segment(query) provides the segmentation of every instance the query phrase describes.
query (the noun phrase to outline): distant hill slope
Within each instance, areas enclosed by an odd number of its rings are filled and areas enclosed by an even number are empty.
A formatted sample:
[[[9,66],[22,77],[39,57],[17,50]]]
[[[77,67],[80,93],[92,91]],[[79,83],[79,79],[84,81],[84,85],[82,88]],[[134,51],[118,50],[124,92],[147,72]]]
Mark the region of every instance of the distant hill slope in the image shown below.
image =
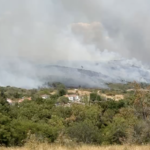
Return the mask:
[[[60,82],[66,85],[66,86],[73,87],[80,87],[78,86],[85,87],[106,87],[106,83],[108,83],[114,80],[114,82],[116,81],[110,76],[105,75],[100,72],[93,71],[84,69],[74,68],[62,66],[54,65],[50,65],[45,67],[41,72],[43,72],[43,73],[42,77],[44,77],[46,73],[46,78],[42,78],[45,80],[45,82]],[[123,80],[119,80],[118,78],[118,81],[116,83],[123,83]]]
[[[99,88],[106,87],[107,87],[107,83],[123,83],[132,82],[134,81],[146,83],[150,83],[150,68],[145,65],[141,64],[138,62],[131,60],[114,60],[102,62],[76,61],[77,62],[70,61],[66,61],[58,62],[54,64],[49,63],[51,64],[46,63],[42,64],[41,62],[33,62],[22,60],[12,61],[8,62],[7,60],[4,61],[0,60],[1,64],[0,69],[0,85],[3,86],[11,86],[27,88],[36,88],[45,84],[46,83],[61,82],[67,86],[70,87],[86,87],[90,88],[90,87],[94,88],[101,87]]]
[[[146,67],[136,63],[127,61],[128,60],[115,60],[105,63],[84,63],[83,62],[84,66],[78,65],[65,66],[63,63],[60,65],[48,65],[44,67],[42,67],[43,71],[40,71],[44,73],[40,76],[44,77],[46,72],[46,81],[53,82],[61,82],[68,86],[76,87],[80,86],[87,87],[107,87],[106,84],[109,83],[124,83],[138,81],[136,82],[142,83],[140,82],[146,83],[150,83],[150,72],[149,68]],[[82,63],[80,63],[78,64],[82,64]]]

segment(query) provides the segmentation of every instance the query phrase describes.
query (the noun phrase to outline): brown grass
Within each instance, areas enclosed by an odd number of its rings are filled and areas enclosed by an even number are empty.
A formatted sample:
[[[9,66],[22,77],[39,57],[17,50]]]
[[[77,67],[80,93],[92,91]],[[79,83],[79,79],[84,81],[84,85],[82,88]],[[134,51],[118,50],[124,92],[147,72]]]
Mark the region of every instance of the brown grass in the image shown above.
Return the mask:
[[[23,147],[9,148],[0,147],[0,150],[150,150],[150,146],[146,145],[148,146],[126,146],[128,145],[122,146],[90,146],[86,145],[82,146],[65,146],[53,145],[45,144],[41,144],[39,145],[27,145]]]
[[[76,89],[70,89],[69,88],[68,93],[72,93],[76,94],[77,92],[80,96],[89,95],[90,95],[91,92],[89,91]]]

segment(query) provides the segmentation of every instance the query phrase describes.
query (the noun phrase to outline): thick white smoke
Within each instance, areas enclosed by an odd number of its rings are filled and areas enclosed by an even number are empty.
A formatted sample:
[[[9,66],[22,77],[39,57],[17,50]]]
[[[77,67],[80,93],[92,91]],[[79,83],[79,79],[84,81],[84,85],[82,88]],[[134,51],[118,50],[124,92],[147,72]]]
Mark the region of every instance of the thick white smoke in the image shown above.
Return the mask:
[[[14,86],[30,88],[41,86],[45,81],[54,81],[58,80],[66,83],[72,85],[94,86],[103,86],[107,82],[112,82],[131,81],[135,80],[141,82],[150,82],[150,73],[149,66],[143,65],[149,62],[150,47],[149,40],[150,40],[149,31],[150,21],[149,0],[123,0],[124,1],[114,0],[111,1],[107,0],[73,0],[75,1],[66,0],[0,0],[0,81],[0,85],[5,86],[9,85]],[[63,66],[69,66],[68,70],[72,68],[79,68],[79,70],[69,71],[66,74],[66,69],[57,67],[49,67],[53,64]],[[82,72],[81,70],[87,70],[93,71],[95,74],[90,76],[90,72]],[[95,75],[97,71],[102,74]],[[56,78],[50,78],[50,76],[56,76]]]

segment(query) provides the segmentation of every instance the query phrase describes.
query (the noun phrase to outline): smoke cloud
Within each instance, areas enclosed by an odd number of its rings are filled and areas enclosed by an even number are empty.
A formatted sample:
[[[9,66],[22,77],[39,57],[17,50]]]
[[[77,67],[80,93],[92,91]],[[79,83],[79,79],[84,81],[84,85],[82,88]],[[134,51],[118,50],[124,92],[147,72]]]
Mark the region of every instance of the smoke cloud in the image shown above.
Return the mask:
[[[40,86],[45,82],[49,81],[53,82],[58,80],[72,86],[75,85],[80,85],[94,87],[104,87],[106,82],[123,82],[135,80],[139,82],[150,82],[150,68],[149,70],[150,41],[149,29],[150,23],[150,4],[149,0],[126,0],[122,1],[116,0],[75,0],[73,1],[67,0],[0,0],[0,84],[2,86],[6,86],[8,85],[20,87],[33,88]],[[61,68],[57,66],[65,66],[69,68]],[[87,70],[84,72],[80,70]]]

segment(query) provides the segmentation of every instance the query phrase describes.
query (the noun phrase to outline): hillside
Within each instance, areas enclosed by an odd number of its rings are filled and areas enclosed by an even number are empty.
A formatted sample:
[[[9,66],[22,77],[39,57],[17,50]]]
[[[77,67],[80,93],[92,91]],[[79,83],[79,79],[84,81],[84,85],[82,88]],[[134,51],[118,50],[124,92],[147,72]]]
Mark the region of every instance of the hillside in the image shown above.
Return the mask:
[[[119,60],[117,61],[110,61],[106,63],[97,63],[95,64],[91,63],[87,63],[84,68],[84,66],[79,66],[79,64],[76,64],[73,66],[66,67],[67,63],[62,62],[62,64],[60,65],[50,65],[42,66],[39,68],[40,72],[39,77],[45,82],[60,82],[64,84],[69,87],[77,87],[82,86],[80,87],[95,88],[104,88],[109,87],[106,85],[110,83],[119,84],[123,84],[136,81],[145,83],[145,84],[150,82],[149,75],[149,70],[146,68],[141,67],[143,66],[138,66],[138,67],[132,64],[129,64],[123,60]],[[118,72],[122,72],[121,74]]]

